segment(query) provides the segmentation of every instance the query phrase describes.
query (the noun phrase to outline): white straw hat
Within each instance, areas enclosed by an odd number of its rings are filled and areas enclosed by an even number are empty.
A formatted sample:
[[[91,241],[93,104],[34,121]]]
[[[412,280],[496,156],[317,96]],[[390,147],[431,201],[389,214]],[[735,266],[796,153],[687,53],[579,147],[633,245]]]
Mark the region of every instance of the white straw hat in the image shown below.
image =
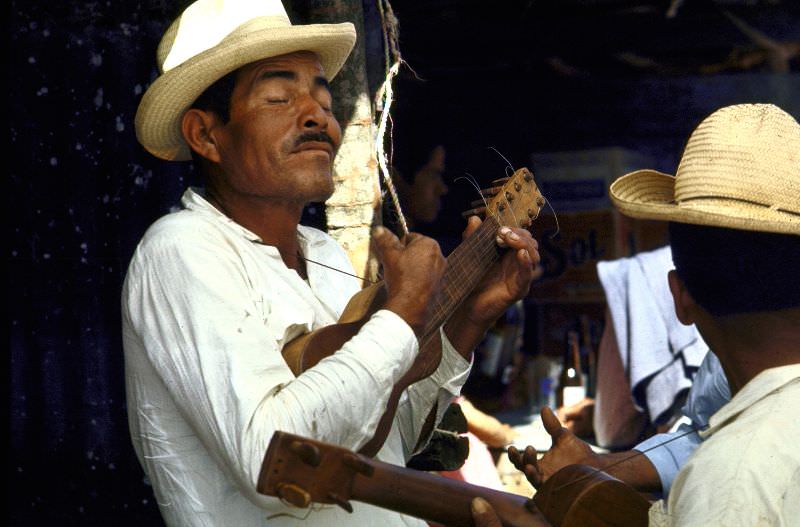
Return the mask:
[[[137,138],[148,151],[160,158],[170,160],[185,160],[191,157],[181,132],[181,120],[184,113],[202,92],[221,77],[249,63],[271,57],[299,51],[311,51],[317,55],[328,79],[332,79],[344,64],[356,40],[355,28],[352,23],[328,24],[292,25],[280,0],[197,0],[184,10],[166,31],[157,49],[157,63],[161,74],[146,91],[139,105],[135,120]]]
[[[791,116],[776,106],[769,104],[743,104],[721,108],[702,121],[689,138],[674,177],[652,170],[640,170],[622,176],[610,185],[610,196],[615,206],[624,214],[635,218],[659,220],[736,229],[791,234],[800,234],[800,124]]]

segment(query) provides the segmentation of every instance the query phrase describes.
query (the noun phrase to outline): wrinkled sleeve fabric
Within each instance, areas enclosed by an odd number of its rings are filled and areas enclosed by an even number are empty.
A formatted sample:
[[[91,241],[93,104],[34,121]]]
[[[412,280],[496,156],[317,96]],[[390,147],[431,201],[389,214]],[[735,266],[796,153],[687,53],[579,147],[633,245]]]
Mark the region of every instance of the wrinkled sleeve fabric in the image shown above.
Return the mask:
[[[385,310],[377,312],[341,350],[295,378],[281,356],[281,336],[271,333],[270,315],[280,316],[281,299],[255,297],[237,252],[221,250],[225,243],[213,229],[182,229],[178,234],[155,226],[140,245],[131,262],[123,293],[123,312],[129,328],[141,341],[141,350],[161,379],[181,414],[222,469],[252,502],[268,503],[254,490],[263,456],[274,430],[283,430],[356,450],[371,437],[392,386],[399,380],[418,351],[416,339],[410,327],[396,315]]]

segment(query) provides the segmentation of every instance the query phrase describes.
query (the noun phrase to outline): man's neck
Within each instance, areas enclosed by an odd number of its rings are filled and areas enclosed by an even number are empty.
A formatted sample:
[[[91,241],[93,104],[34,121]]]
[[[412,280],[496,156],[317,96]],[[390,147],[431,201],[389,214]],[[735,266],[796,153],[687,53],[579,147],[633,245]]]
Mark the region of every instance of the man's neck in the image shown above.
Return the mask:
[[[752,313],[713,318],[712,325],[707,321],[697,323],[707,342],[720,360],[729,383],[733,395],[753,378],[766,369],[800,363],[800,309],[789,309],[777,311]]]
[[[208,201],[224,214],[240,225],[259,236],[264,244],[276,247],[286,265],[305,277],[305,265],[299,257],[301,252],[297,235],[297,231],[303,208],[302,204],[280,202],[262,199],[244,200],[237,200],[234,204],[212,193],[207,194]]]

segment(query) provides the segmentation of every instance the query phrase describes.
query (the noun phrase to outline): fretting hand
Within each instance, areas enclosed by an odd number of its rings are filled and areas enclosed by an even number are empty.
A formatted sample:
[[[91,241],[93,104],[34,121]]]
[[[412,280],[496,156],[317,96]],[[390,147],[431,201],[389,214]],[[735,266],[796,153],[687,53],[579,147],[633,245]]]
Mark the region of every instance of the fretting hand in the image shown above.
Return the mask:
[[[507,249],[497,262],[491,267],[472,293],[450,319],[445,327],[445,331],[453,346],[468,360],[474,348],[480,343],[489,327],[513,304],[527,295],[533,280],[537,277],[540,259],[537,242],[526,229],[502,227],[498,229],[496,241],[500,247]],[[482,222],[477,216],[471,216],[462,237],[467,238],[479,228]]]
[[[498,246],[507,250],[486,274],[484,278],[464,304],[467,318],[474,323],[488,326],[495,322],[512,304],[526,296],[534,279],[538,276],[537,271],[540,260],[537,242],[527,230],[520,228],[501,227],[498,231],[496,239]],[[471,216],[462,237],[465,239],[477,230],[483,222],[476,216]]]
[[[526,447],[523,452],[513,447],[509,447],[508,452],[509,459],[516,468],[524,473],[529,482],[537,489],[550,477],[557,471],[565,466],[575,464],[587,464],[593,466],[597,466],[601,464],[590,446],[564,427],[549,407],[544,407],[541,412],[542,423],[545,429],[552,439],[552,445],[542,458],[537,460],[537,451],[531,446]]]

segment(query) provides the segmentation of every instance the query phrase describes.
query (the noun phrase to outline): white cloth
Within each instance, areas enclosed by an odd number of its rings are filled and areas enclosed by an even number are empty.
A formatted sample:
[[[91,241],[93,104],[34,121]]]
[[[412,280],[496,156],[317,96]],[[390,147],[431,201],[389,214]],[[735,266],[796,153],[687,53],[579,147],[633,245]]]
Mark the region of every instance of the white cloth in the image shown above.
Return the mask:
[[[800,430],[797,408],[800,403],[800,364],[764,370],[749,382],[721,409],[710,418],[709,428],[699,433],[704,440],[676,477],[666,504],[662,499],[650,508],[650,525],[656,527],[669,526],[772,527],[798,525],[800,516],[800,451],[797,447]]]
[[[659,423],[672,415],[677,398],[691,386],[693,374],[697,371],[708,349],[694,326],[685,326],[678,321],[668,284],[667,272],[673,268],[670,246],[665,246],[655,250],[640,253],[632,257],[598,262],[597,269],[611,315],[623,366],[626,372],[635,402],[638,408],[647,412],[652,422]]]
[[[312,511],[284,506],[279,500],[258,494],[255,487],[266,448],[274,431],[282,430],[356,450],[371,438],[393,386],[406,371],[419,349],[411,328],[392,311],[379,310],[343,348],[295,378],[279,353],[284,344],[302,333],[336,322],[347,301],[360,287],[355,278],[309,262],[307,282],[284,265],[276,248],[261,244],[258,237],[218,212],[198,192],[188,189],[182,200],[185,209],[160,218],[145,234],[130,263],[122,294],[123,328],[129,425],[134,448],[151,482],[164,519],[169,526],[354,525],[425,525],[414,518],[354,502],[353,515],[333,506],[315,507]],[[443,339],[443,360],[434,375],[410,387],[401,399],[394,426],[377,458],[401,466],[410,455],[430,408],[436,401],[440,417],[469,374],[469,364]],[[337,243],[323,232],[300,226],[297,234],[304,257],[352,273],[352,266]],[[292,515],[266,519],[280,513]]]

